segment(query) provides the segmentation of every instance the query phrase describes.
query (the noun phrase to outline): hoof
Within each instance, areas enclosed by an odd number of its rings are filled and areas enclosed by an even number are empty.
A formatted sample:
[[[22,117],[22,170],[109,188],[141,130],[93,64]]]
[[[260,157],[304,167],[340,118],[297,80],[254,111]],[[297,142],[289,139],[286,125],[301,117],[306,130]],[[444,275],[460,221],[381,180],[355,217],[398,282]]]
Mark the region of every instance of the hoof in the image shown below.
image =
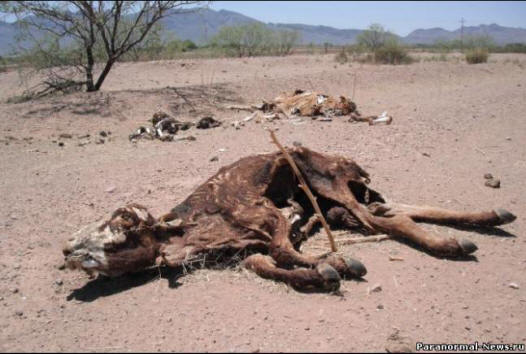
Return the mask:
[[[366,275],[367,271],[364,265],[360,262],[354,259],[350,258],[344,257],[344,260],[347,266],[349,274],[354,277],[360,278]]]
[[[338,273],[332,266],[327,263],[322,263],[316,266],[317,271],[323,279],[324,284],[324,288],[329,291],[337,291],[340,286],[340,281],[341,279]]]
[[[468,255],[476,251],[478,248],[474,243],[470,241],[465,239],[462,239],[458,241],[458,243],[464,255]]]
[[[504,209],[497,209],[493,211],[497,214],[497,215],[501,223],[501,225],[513,222],[516,218],[516,216],[508,211]]]

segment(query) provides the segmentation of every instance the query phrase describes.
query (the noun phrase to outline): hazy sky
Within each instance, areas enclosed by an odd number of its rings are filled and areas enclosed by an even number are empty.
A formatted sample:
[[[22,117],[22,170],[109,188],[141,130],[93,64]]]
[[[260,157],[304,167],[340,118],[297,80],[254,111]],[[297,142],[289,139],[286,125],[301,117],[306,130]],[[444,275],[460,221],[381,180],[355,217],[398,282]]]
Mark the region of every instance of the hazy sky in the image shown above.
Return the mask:
[[[380,23],[386,28],[400,35],[405,36],[414,29],[440,27],[449,30],[460,28],[460,19],[464,17],[466,26],[496,23],[503,26],[526,28],[526,1],[474,1],[448,1],[440,2],[424,1],[420,2],[414,1],[385,2],[377,1],[352,2],[338,1],[214,1],[210,7],[215,10],[224,9],[238,12],[264,22],[298,23],[314,25],[324,25],[342,29],[348,28],[359,29],[365,28],[372,23]]]

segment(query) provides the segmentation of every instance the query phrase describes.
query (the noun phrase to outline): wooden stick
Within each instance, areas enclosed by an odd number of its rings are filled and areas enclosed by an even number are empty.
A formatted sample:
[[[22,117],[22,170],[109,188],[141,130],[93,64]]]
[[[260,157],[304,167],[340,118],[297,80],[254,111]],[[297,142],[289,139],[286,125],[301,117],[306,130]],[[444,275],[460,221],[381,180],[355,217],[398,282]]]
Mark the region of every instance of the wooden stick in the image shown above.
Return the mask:
[[[336,241],[341,245],[345,245],[361,243],[370,242],[377,242],[385,240],[390,239],[390,236],[385,234],[379,234],[381,235],[377,235],[362,237],[350,238],[339,240]]]
[[[300,187],[306,194],[314,208],[328,236],[332,252],[337,252],[337,248],[333,237],[329,227],[323,215],[317,202],[315,197],[310,190],[301,173],[291,156],[279,142],[276,137],[273,130],[269,129],[270,133],[272,139],[274,144],[279,148],[286,158],[297,177],[300,183]]]

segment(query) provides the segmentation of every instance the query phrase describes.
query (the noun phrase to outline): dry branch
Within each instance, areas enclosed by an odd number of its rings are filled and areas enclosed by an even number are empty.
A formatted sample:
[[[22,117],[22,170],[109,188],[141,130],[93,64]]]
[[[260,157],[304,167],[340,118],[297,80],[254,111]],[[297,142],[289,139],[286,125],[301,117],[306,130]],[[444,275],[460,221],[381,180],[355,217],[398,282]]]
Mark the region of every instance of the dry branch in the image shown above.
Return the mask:
[[[351,238],[336,240],[340,246],[341,245],[345,245],[361,243],[370,242],[377,242],[385,240],[390,239],[390,236],[385,234],[381,234],[379,235],[370,236],[362,237]]]
[[[273,142],[282,152],[289,163],[300,183],[300,187],[306,194],[315,210],[317,215],[323,226],[326,232],[329,239],[330,244],[332,252],[337,252],[337,248],[333,237],[328,224],[325,219],[317,202],[315,197],[312,193],[304,179],[300,171],[291,156],[279,142],[276,137],[273,130],[269,130],[270,134]]]

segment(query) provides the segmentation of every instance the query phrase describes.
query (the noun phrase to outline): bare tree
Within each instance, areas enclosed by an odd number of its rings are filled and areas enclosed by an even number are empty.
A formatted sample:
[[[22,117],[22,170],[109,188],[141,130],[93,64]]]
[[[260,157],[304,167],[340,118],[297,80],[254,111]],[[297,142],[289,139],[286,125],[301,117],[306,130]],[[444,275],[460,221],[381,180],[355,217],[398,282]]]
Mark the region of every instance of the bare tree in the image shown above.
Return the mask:
[[[159,21],[165,17],[184,12],[195,11],[196,7],[189,7],[203,2],[201,1],[97,1],[10,1],[2,6],[2,10],[17,16],[19,23],[23,25],[34,39],[35,33],[48,33],[58,45],[59,41],[70,43],[69,48],[74,48],[75,58],[74,66],[84,75],[84,80],[65,79],[59,75],[48,81],[47,85],[53,89],[64,89],[60,85],[67,87],[76,86],[85,86],[87,91],[98,91],[115,63],[125,54],[137,46],[144,40]],[[95,78],[95,67],[96,61],[103,61],[102,69]]]

